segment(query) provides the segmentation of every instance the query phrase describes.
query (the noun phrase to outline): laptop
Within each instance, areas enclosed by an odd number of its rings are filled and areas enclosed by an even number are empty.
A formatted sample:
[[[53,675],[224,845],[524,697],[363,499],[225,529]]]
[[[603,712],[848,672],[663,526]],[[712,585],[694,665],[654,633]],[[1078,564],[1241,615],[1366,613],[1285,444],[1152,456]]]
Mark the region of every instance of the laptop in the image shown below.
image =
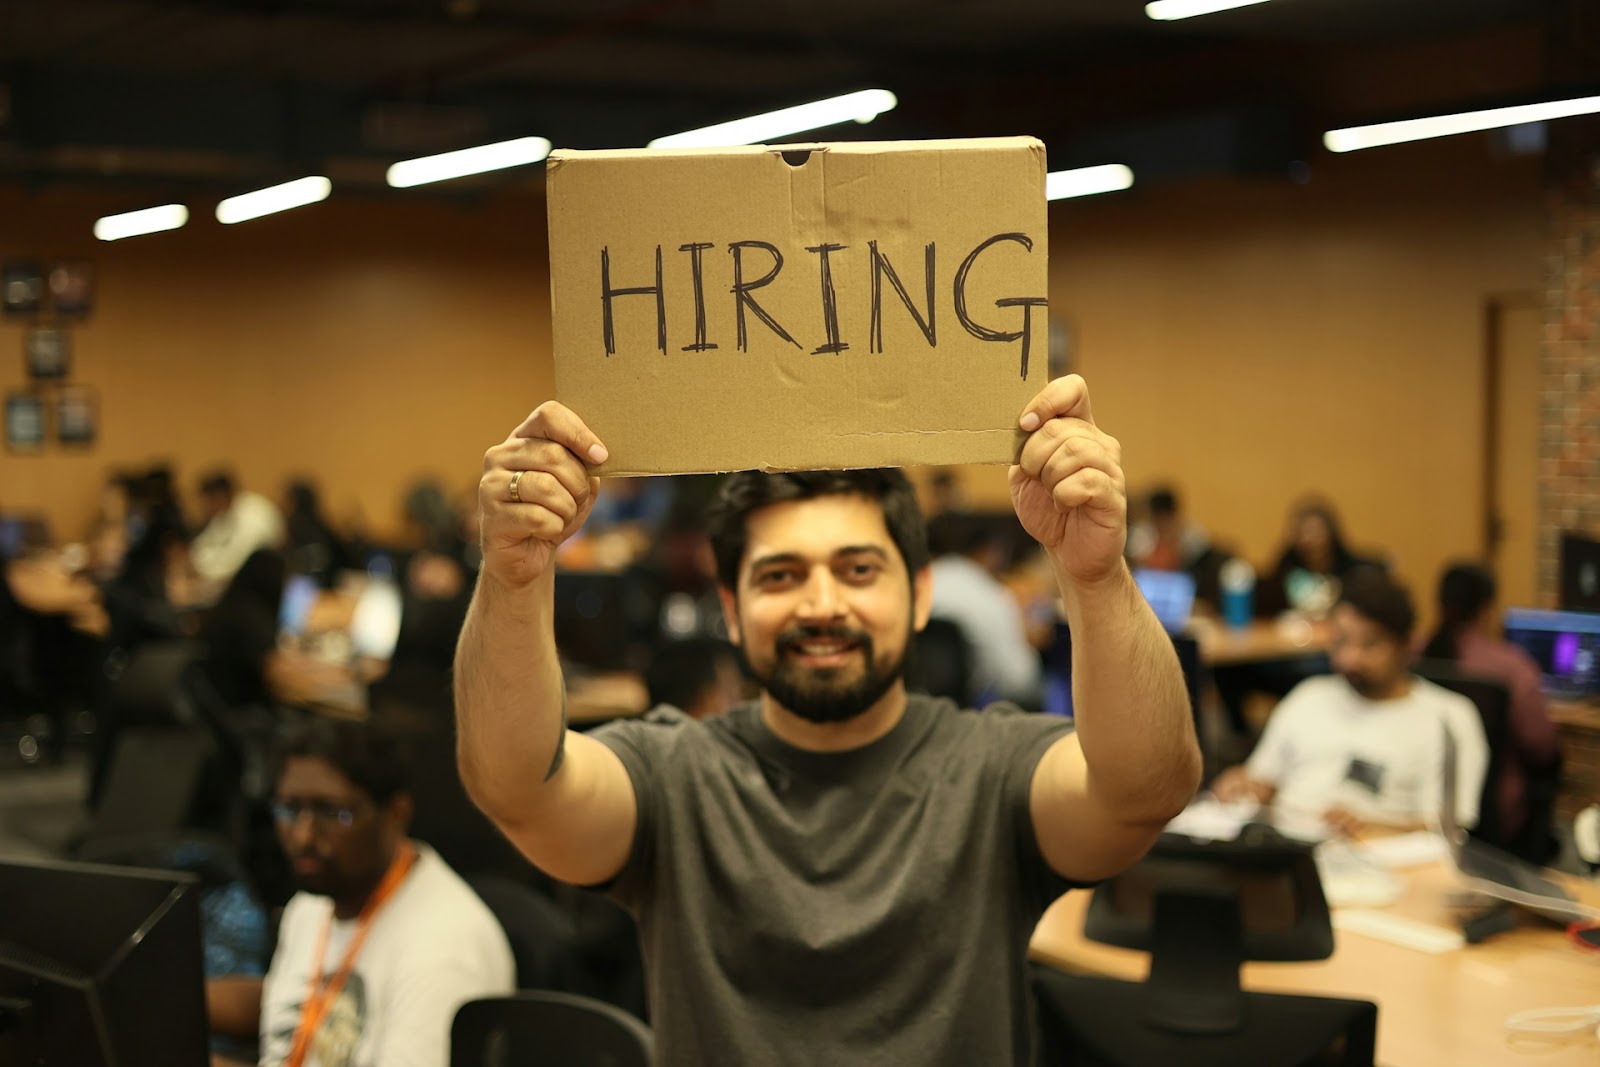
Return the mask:
[[[1513,608],[1506,611],[1504,620],[1505,638],[1528,652],[1540,667],[1544,692],[1557,698],[1582,699],[1600,696],[1600,613]]]
[[[1546,876],[1542,868],[1471,837],[1459,823],[1456,810],[1458,781],[1456,745],[1453,736],[1444,729],[1444,760],[1439,820],[1441,832],[1447,843],[1452,864],[1470,888],[1489,897],[1507,901],[1560,923],[1594,919],[1596,914],[1576,901],[1568,891]]]
[[[1140,590],[1169,634],[1183,632],[1191,615],[1196,593],[1196,580],[1188,573],[1147,569],[1134,569],[1133,575]]]

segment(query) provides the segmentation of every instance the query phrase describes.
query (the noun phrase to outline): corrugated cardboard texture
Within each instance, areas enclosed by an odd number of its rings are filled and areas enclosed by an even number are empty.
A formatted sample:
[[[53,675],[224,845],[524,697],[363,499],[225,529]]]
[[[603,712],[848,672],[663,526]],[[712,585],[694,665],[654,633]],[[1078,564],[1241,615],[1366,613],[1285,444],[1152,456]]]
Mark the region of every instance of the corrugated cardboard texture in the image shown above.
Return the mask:
[[[1047,242],[1043,144],[1030,137],[950,141],[828,144],[679,151],[555,152],[548,167],[556,396],[583,418],[611,450],[602,475],[1012,462],[1023,439],[1015,424],[1025,403],[1046,381]]]

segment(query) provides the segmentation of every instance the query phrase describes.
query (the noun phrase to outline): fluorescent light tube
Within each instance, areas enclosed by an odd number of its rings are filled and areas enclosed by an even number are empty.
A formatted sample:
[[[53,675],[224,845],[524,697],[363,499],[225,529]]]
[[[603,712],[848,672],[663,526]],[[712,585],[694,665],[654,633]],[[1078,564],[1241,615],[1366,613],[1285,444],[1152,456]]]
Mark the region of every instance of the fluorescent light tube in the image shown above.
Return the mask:
[[[173,204],[103,217],[97,220],[93,229],[94,236],[103,241],[112,241],[152,233],[176,229],[186,224],[189,216],[188,209],[184,205]]]
[[[535,135],[396,163],[388,169],[386,180],[390,187],[403,188],[540,162],[547,157],[553,145],[548,139]]]
[[[1046,200],[1054,200],[1123,190],[1132,186],[1134,179],[1132,169],[1119,163],[1077,169],[1054,172],[1046,174]]]
[[[1323,136],[1324,147],[1334,152],[1345,152],[1387,145],[1600,112],[1600,96],[1588,97],[1498,108],[1433,117],[1399,121],[1328,131]]]
[[[648,148],[720,147],[762,143],[772,139],[854,120],[859,123],[866,123],[897,106],[897,99],[892,92],[882,89],[869,89],[650,140]]]
[[[1145,7],[1145,14],[1153,20],[1172,21],[1263,3],[1268,0],[1154,0]]]
[[[225,199],[219,202],[216,209],[216,219],[223,224],[232,224],[322,201],[327,198],[331,190],[331,182],[323,176],[311,176]]]

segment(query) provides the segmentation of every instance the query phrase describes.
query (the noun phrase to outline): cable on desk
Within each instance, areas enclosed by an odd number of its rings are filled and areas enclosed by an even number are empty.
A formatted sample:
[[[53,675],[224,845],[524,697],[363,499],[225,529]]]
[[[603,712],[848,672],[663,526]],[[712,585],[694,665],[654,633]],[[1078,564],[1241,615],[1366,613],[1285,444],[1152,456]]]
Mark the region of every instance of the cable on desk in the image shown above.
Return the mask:
[[[1531,1010],[1515,1013],[1504,1020],[1508,1040],[1518,1040],[1528,1043],[1546,1044],[1571,1040],[1582,1035],[1590,1035],[1600,1040],[1600,1004],[1586,1006]]]

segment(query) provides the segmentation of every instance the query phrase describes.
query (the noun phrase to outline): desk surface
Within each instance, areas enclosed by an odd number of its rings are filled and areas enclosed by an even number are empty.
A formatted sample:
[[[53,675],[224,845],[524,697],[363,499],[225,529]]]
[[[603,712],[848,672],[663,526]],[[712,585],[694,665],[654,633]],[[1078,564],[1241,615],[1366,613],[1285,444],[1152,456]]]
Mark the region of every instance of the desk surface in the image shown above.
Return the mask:
[[[1209,666],[1225,666],[1295,658],[1325,652],[1329,644],[1326,623],[1313,623],[1305,620],[1257,621],[1246,627],[1228,627],[1210,620],[1197,624],[1192,634],[1197,641],[1202,662]]]
[[[1548,705],[1550,717],[1557,725],[1592,731],[1600,733],[1600,703],[1585,701],[1551,700]]]
[[[1386,1067],[1492,1067],[1503,1064],[1537,1064],[1549,1067],[1600,1063],[1600,1039],[1524,1051],[1505,1042],[1503,1025],[1507,1015],[1523,1010],[1580,1006],[1600,1002],[1600,955],[1579,952],[1557,926],[1526,916],[1522,926],[1477,945],[1434,956],[1350,932],[1336,931],[1336,952],[1329,960],[1312,963],[1247,963],[1243,970],[1243,986],[1253,990],[1343,996],[1378,1002],[1378,1062]],[[1149,968],[1147,954],[1088,942],[1081,936],[1089,892],[1073,891],[1053,904],[1037,927],[1031,943],[1032,958],[1053,966],[1141,981]],[[1406,894],[1385,911],[1456,930],[1446,896],[1454,887],[1454,874],[1443,862],[1400,872],[1406,879]],[[1589,885],[1579,889],[1584,899],[1600,905],[1600,887]]]

